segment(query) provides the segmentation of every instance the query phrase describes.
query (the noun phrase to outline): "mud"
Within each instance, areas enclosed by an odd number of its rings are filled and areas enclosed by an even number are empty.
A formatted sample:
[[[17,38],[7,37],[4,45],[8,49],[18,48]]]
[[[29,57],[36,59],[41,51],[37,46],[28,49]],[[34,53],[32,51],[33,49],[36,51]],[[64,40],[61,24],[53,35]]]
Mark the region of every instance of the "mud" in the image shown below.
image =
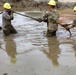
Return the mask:
[[[5,2],[9,2],[11,4],[12,8],[18,8],[27,9],[28,7],[31,8],[33,7],[34,9],[35,7],[40,9],[41,10],[45,8],[46,10],[45,6],[46,8],[47,6],[48,1],[46,0],[47,1],[43,1],[39,0],[41,1],[31,0],[0,0],[0,10],[3,10],[3,5]],[[64,8],[73,8],[76,4],[76,2],[70,2],[67,0],[67,2],[63,1],[63,2],[56,0],[57,3],[56,8],[64,9],[62,8],[66,9]],[[42,8],[41,9],[41,7],[42,7]]]
[[[58,28],[58,30],[56,34],[56,37],[51,37],[49,38],[47,37],[42,33],[46,32],[47,24],[43,22],[40,23],[36,21],[26,17],[16,14],[14,14],[15,19],[12,22],[13,26],[15,27],[18,32],[17,34],[11,35],[6,37],[4,36],[2,31],[0,31],[0,75],[33,75],[76,75],[76,28],[71,29],[72,34],[71,38],[69,38],[69,34],[64,28],[59,25]],[[75,14],[74,16],[72,12],[69,11],[71,11],[73,10],[70,9],[66,10],[59,10],[61,15],[60,20],[61,23],[64,23],[72,21],[73,18],[75,18]],[[41,17],[43,11],[34,10],[32,11],[24,11],[20,12],[20,13],[32,16],[36,18]],[[2,23],[0,19],[0,27]],[[0,18],[1,20],[1,16],[0,14]],[[71,13],[67,13],[69,12],[70,12]]]

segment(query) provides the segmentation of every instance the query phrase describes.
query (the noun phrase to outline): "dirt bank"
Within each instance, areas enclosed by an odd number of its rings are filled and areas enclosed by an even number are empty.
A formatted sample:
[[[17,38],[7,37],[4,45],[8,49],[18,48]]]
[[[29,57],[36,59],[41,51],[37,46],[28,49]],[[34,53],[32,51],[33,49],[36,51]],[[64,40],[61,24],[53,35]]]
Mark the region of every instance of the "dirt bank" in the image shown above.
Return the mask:
[[[42,9],[46,9],[47,7],[47,2],[40,2],[42,1],[39,2],[31,0],[27,1],[28,0],[20,0],[22,1],[14,2],[8,2],[11,4],[12,8],[23,8],[24,10],[29,8],[30,11],[32,8],[36,8],[42,10]],[[61,9],[66,8],[73,8],[76,4],[76,2],[64,2],[66,3],[62,2],[57,2],[57,6],[55,7],[59,8],[63,8]],[[0,10],[4,9],[3,8],[3,6],[4,2],[0,1]]]

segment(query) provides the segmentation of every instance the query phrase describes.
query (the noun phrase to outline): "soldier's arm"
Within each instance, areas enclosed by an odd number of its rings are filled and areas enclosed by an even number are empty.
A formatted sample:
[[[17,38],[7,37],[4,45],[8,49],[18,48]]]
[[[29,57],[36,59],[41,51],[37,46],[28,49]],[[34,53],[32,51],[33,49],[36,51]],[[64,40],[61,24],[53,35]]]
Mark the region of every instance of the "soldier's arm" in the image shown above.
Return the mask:
[[[46,22],[48,21],[48,11],[44,11],[42,19],[45,23]]]
[[[9,15],[5,13],[3,13],[3,16],[8,20],[12,20],[13,18],[13,14]]]
[[[38,18],[39,23],[40,22],[45,21],[43,22],[47,22],[47,18],[48,16],[46,12],[43,12],[43,17],[42,18]]]

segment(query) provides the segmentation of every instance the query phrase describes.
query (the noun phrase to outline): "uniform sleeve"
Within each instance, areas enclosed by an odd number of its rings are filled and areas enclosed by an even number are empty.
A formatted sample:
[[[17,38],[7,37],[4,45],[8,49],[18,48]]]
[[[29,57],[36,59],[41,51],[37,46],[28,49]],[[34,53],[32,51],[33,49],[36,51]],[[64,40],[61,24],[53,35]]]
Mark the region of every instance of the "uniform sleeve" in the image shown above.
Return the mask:
[[[5,19],[9,20],[13,20],[13,14],[9,15],[7,13],[3,13],[3,17],[5,17]]]
[[[47,18],[49,18],[49,22],[50,21],[58,22],[59,17],[59,13],[56,11],[52,11],[50,16]]]
[[[47,22],[48,15],[48,11],[44,11],[43,14],[43,18],[42,18],[44,22]]]
[[[57,21],[58,20],[60,16],[58,11],[55,11],[53,15],[52,16],[53,19]]]

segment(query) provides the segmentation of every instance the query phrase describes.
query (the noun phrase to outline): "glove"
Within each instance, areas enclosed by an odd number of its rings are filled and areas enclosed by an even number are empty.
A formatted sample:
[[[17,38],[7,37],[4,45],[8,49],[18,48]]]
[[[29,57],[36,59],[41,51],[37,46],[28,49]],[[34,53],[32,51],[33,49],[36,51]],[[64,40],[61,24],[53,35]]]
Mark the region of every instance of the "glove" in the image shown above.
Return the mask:
[[[61,24],[63,25],[61,26],[66,28],[68,25],[69,24]]]
[[[37,20],[38,22],[42,22],[43,21],[42,18],[38,18]]]

